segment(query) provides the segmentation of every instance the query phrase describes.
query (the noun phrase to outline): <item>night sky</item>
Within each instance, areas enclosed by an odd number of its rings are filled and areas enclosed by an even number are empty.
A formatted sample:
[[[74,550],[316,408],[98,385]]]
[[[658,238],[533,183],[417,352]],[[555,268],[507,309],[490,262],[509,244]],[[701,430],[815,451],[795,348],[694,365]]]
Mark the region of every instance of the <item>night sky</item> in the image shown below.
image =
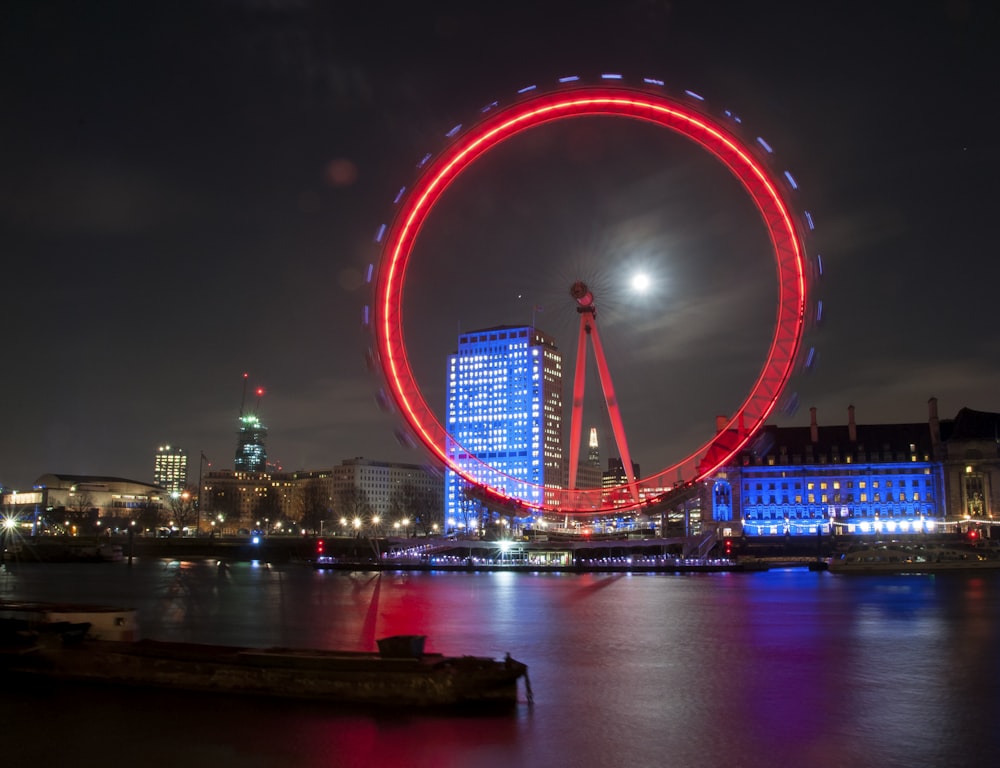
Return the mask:
[[[402,422],[376,408],[377,379],[365,370],[362,308],[371,298],[364,271],[378,256],[372,238],[424,154],[443,148],[447,131],[494,100],[509,104],[520,87],[576,74],[593,83],[605,72],[664,79],[669,93],[699,92],[713,111],[739,112],[751,139],[763,135],[801,186],[794,204],[812,212],[817,226],[808,250],[822,254],[824,322],[807,340],[818,349],[815,369],[792,380],[801,408],[776,423],[805,424],[814,405],[821,423],[844,423],[851,403],[861,423],[925,421],[927,398],[937,396],[944,418],[962,407],[1000,411],[996,228],[1000,171],[1000,27],[993,2],[847,3],[663,1],[487,3],[354,3],[287,0],[5,3],[0,18],[0,228],[3,256],[3,340],[0,484],[22,490],[46,472],[100,474],[150,481],[156,446],[174,444],[223,468],[232,468],[244,373],[267,394],[246,399],[269,429],[268,455],[286,470],[328,467],[352,456],[422,463],[425,454],[401,446],[393,432]],[[763,361],[774,317],[774,267],[763,225],[748,198],[723,168],[683,138],[620,118],[593,118],[550,125],[515,137],[469,169],[435,209],[414,251],[405,309],[408,346],[427,401],[443,409],[445,360],[460,330],[530,322],[555,335],[571,371],[577,319],[567,289],[576,278],[591,283],[634,458],[649,475],[708,439],[718,415],[738,406]],[[640,269],[653,279],[648,295],[629,294],[628,278]],[[589,422],[604,430],[598,403]]]

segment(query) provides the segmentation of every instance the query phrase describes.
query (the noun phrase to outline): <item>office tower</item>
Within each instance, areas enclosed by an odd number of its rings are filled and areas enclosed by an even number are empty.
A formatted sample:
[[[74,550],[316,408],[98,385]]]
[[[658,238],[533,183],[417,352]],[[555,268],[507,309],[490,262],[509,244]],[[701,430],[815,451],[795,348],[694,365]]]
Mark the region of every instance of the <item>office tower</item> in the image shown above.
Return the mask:
[[[531,326],[501,326],[460,334],[456,353],[449,356],[447,364],[447,454],[473,479],[485,482],[500,493],[520,499],[529,507],[545,501],[544,489],[561,487],[564,470],[562,430],[562,372],[561,355],[551,337]],[[470,505],[464,493],[468,483],[450,468],[446,473],[445,490],[446,518],[464,520]]]
[[[186,482],[187,470],[187,454],[183,449],[167,445],[158,447],[155,457],[153,479],[154,485],[164,488],[170,493],[178,493],[183,489]]]
[[[242,414],[239,418],[240,426],[238,434],[238,443],[235,456],[234,466],[235,472],[256,473],[263,473],[267,471],[266,463],[267,459],[265,441],[267,434],[267,429],[261,422],[259,417],[255,414]]]

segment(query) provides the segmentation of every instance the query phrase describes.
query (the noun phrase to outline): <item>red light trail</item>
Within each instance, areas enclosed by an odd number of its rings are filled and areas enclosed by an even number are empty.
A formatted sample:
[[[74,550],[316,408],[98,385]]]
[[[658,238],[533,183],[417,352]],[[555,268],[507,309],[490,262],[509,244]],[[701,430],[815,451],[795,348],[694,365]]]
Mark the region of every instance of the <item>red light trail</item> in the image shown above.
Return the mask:
[[[417,237],[431,210],[454,180],[482,155],[521,132],[553,121],[598,115],[632,118],[657,125],[690,139],[724,164],[743,186],[755,204],[768,231],[778,270],[778,302],[775,330],[764,365],[748,396],[719,433],[678,463],[622,487],[636,506],[640,504],[634,489],[653,491],[672,486],[677,480],[696,481],[714,473],[741,450],[772,413],[796,365],[805,328],[807,299],[807,262],[802,237],[777,177],[757,159],[753,151],[721,123],[682,101],[665,95],[622,87],[578,87],[530,97],[510,107],[495,111],[454,139],[438,158],[427,163],[414,188],[399,200],[399,211],[383,242],[382,255],[377,274],[373,324],[378,359],[384,373],[389,395],[421,444],[446,465],[450,463],[444,449],[446,432],[421,394],[406,351],[402,316],[404,277]],[[566,513],[575,510],[588,513],[624,509],[619,502],[609,508],[601,499],[601,489],[566,488],[550,494],[541,511]],[[450,467],[471,483],[477,483],[459,466]],[[481,485],[487,494],[497,494],[497,489],[487,482]]]

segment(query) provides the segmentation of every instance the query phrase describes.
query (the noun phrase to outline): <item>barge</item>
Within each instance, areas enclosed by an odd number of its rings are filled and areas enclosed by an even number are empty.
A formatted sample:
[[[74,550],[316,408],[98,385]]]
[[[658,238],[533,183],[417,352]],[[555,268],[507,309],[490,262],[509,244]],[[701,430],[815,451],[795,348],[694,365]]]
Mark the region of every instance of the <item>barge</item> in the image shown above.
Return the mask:
[[[89,623],[60,621],[33,623],[15,618],[0,618],[0,668],[4,677],[209,692],[320,701],[336,705],[361,705],[381,708],[474,707],[495,708],[516,705],[519,695],[519,681],[524,678],[527,701],[532,701],[527,666],[507,655],[505,659],[425,653],[423,635],[392,636],[378,640],[378,652],[361,652],[289,648],[254,648],[149,640],[117,640],[95,639],[88,634]]]
[[[934,573],[954,571],[987,570],[1000,570],[1000,554],[996,551],[957,545],[951,546],[931,544],[888,543],[855,547],[829,561],[828,570],[833,573],[856,573],[863,574],[886,573]]]

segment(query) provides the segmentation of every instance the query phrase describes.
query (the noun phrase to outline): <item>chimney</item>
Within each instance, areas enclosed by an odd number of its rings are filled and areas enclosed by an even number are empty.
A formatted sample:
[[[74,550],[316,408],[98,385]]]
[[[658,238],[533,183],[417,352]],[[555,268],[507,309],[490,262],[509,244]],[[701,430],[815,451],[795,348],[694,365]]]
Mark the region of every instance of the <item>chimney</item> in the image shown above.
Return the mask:
[[[857,431],[855,419],[855,407],[852,405],[848,405],[848,429],[849,441],[853,443],[857,441]]]
[[[810,439],[813,444],[818,443],[818,434],[817,411],[816,407],[810,407]]]
[[[931,447],[931,452],[932,458],[937,458],[939,455],[941,439],[940,423],[938,414],[937,397],[931,397],[928,402],[929,427],[930,431]]]

